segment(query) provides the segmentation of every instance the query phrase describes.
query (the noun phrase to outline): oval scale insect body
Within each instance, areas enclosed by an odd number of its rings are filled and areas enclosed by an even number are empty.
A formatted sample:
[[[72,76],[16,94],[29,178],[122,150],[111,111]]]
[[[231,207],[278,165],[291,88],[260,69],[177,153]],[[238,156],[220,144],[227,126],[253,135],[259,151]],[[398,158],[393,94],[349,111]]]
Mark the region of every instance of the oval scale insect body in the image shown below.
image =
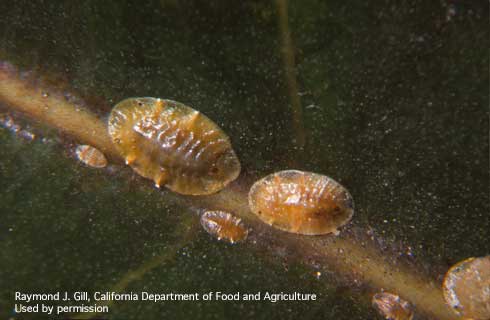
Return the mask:
[[[374,295],[372,299],[372,303],[375,308],[385,319],[394,320],[412,320],[414,316],[413,307],[406,301],[402,299],[397,295],[390,293],[386,292],[382,292]]]
[[[482,320],[486,320],[490,319],[490,256],[475,258],[469,258],[458,263],[451,267],[446,274],[443,283],[443,292],[446,303],[459,315],[466,319]]]
[[[107,164],[107,160],[103,153],[97,149],[91,146],[87,145],[78,145],[75,152],[79,160],[90,167],[101,168],[105,167]]]
[[[174,101],[152,98],[130,98],[120,102],[113,108],[109,120],[109,133],[118,149],[126,160],[126,164],[130,165],[136,172],[144,177],[154,180],[156,186],[159,187],[164,184],[170,189],[178,193],[193,195],[202,195],[214,193],[222,189],[240,174],[240,164],[227,135],[211,120],[196,110]]]
[[[279,229],[290,232],[308,235],[317,235],[329,233],[337,233],[337,228],[350,221],[354,211],[354,207],[352,197],[344,187],[329,177],[315,173],[292,170],[287,170],[272,174],[256,182],[249,191],[249,205],[252,211],[263,221]]]
[[[201,225],[207,232],[215,237],[219,240],[223,239],[230,242],[230,243],[234,243],[245,240],[248,235],[248,231],[240,219],[227,212],[221,211],[206,211],[201,217]]]

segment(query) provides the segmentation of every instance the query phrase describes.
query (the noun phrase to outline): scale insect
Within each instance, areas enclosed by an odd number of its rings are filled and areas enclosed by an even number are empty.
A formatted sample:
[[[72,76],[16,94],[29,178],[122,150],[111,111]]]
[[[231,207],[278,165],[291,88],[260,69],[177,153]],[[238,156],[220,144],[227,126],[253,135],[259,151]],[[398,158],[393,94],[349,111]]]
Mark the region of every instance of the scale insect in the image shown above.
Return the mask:
[[[131,166],[141,176],[152,179],[157,187],[164,185],[175,192],[188,195],[205,195],[217,192],[237,178],[240,172],[241,166],[228,137],[215,123],[198,111],[178,102],[154,98],[130,98],[120,102],[112,109],[108,123],[109,133],[118,150],[125,159],[127,165]]]
[[[284,231],[307,235],[318,235],[330,233],[338,233],[337,228],[349,222],[354,212],[354,206],[352,197],[344,187],[329,177],[314,173],[295,170],[286,170],[269,175],[255,183],[249,191],[249,205],[251,209],[261,220],[274,227]]]

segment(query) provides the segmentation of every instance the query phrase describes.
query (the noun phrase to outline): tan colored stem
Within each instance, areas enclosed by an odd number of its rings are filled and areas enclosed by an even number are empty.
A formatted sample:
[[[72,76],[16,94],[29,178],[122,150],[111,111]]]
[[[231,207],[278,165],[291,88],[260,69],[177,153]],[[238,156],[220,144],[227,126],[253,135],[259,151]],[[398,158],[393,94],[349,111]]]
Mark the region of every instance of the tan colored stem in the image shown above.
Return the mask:
[[[260,236],[257,242],[266,247],[270,241],[275,241],[283,247],[293,251],[299,260],[304,262],[312,259],[334,270],[343,277],[358,280],[370,286],[373,292],[378,292],[382,290],[398,294],[404,299],[415,305],[418,311],[434,319],[441,320],[458,318],[445,304],[440,284],[403,264],[390,261],[389,257],[384,257],[380,251],[374,247],[372,242],[357,239],[352,236],[300,236],[275,230],[259,221],[249,210],[246,195],[239,191],[228,188],[218,194],[209,196],[200,200],[201,205],[234,212],[247,221]],[[267,248],[274,250],[274,246]]]
[[[268,250],[274,256],[279,246],[293,252],[295,257],[305,263],[313,259],[344,277],[361,281],[370,286],[373,291],[385,290],[399,295],[414,304],[419,312],[423,313],[434,319],[443,320],[458,319],[444,302],[440,284],[429,278],[423,276],[421,272],[400,263],[394,263],[386,257],[369,241],[363,241],[349,235],[312,237],[295,235],[275,230],[259,221],[249,210],[247,200],[247,192],[251,182],[242,176],[229,187],[214,195],[202,197],[183,196],[174,194],[173,198],[190,207],[200,207],[230,211],[243,218],[253,229],[251,237],[255,237],[253,244]],[[114,148],[108,136],[105,123],[89,112],[70,103],[61,95],[44,88],[27,84],[16,75],[11,68],[0,65],[0,102],[4,102],[11,108],[22,112],[38,121],[46,123],[68,133],[81,142],[92,145],[109,154],[115,159],[122,160]]]
[[[20,80],[16,70],[9,64],[0,62],[0,101],[27,115],[31,118],[42,122],[58,129],[80,140],[87,144],[94,146],[112,159],[119,159],[120,157],[111,140],[106,129],[106,124],[99,119],[92,113],[83,107],[70,102],[61,92],[49,90],[36,84],[34,79]]]

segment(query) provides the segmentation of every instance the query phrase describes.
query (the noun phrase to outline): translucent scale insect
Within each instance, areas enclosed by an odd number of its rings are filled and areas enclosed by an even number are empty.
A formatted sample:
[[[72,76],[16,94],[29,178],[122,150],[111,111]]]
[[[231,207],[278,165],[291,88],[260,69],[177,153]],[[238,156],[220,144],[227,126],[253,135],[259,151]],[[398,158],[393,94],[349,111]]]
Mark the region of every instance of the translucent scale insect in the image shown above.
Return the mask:
[[[385,319],[394,320],[412,320],[414,316],[413,307],[406,301],[402,299],[397,295],[390,293],[386,292],[382,292],[374,295],[372,299],[372,303],[375,308]]]
[[[477,320],[486,320],[490,319],[490,256],[475,258],[469,258],[458,263],[451,267],[446,274],[443,283],[443,291],[446,302],[456,313],[466,318],[471,318]]]
[[[286,170],[269,175],[254,184],[249,193],[249,205],[252,211],[263,221],[279,229],[290,232],[308,235],[316,235],[330,233],[337,233],[337,228],[349,222],[354,212],[353,199],[346,189],[337,182],[326,176],[314,173],[294,170]]]
[[[90,167],[101,168],[105,167],[107,164],[107,160],[103,153],[97,149],[91,146],[87,145],[78,145],[75,152],[79,160]]]
[[[227,212],[221,211],[207,211],[201,215],[201,224],[207,232],[215,237],[219,240],[225,240],[231,243],[235,243],[246,239],[248,235],[248,230],[240,219]]]
[[[117,148],[128,164],[140,175],[153,180],[158,188],[163,185],[178,193],[193,195],[202,195],[215,193],[237,178],[240,172],[240,163],[232,147],[228,136],[211,120],[199,112],[178,102],[153,98],[129,98],[118,103],[113,109],[110,115],[108,125],[110,135]]]

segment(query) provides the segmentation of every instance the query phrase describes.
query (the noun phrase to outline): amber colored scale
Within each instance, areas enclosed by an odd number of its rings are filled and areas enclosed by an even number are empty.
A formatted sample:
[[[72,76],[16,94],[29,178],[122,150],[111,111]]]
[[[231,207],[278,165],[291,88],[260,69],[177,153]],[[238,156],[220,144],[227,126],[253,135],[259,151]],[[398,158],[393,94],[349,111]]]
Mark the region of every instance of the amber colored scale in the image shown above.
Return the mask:
[[[354,211],[352,198],[346,189],[337,182],[326,176],[314,173],[294,170],[287,170],[272,174],[256,182],[252,187],[249,193],[249,205],[252,211],[263,221],[279,229],[290,232],[308,235],[317,235],[329,233],[337,233],[337,228],[350,221]]]
[[[113,109],[109,118],[109,133],[118,149],[131,167],[139,174],[154,181],[156,186],[166,185],[170,189],[178,193],[192,195],[202,195],[214,193],[224,188],[227,184],[236,179],[240,172],[240,163],[226,134],[211,120],[199,112],[178,102],[154,98],[129,98],[118,103]]]
[[[372,303],[375,308],[385,319],[394,320],[412,320],[414,316],[413,308],[410,303],[400,298],[398,295],[387,292],[381,292],[374,295],[372,299]]]
[[[458,263],[451,267],[446,274],[443,283],[443,291],[446,302],[453,310],[457,314],[461,316],[465,319],[482,320],[490,320],[490,254],[489,256],[469,258]]]
[[[221,211],[206,211],[201,217],[201,225],[207,232],[215,237],[219,240],[225,240],[231,243],[235,243],[246,239],[248,234],[248,230],[240,219],[227,212]]]
[[[98,168],[104,168],[107,164],[107,160],[104,155],[101,151],[91,146],[87,145],[78,145],[75,151],[77,156],[80,161],[87,165],[91,167]]]

